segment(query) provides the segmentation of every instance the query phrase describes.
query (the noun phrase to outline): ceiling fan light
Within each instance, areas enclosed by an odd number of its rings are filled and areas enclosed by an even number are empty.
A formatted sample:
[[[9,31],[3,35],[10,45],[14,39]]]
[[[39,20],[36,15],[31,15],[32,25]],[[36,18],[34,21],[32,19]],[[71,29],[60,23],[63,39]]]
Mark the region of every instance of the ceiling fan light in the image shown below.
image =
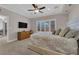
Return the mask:
[[[35,10],[35,12],[39,12],[39,10]]]
[[[50,8],[47,9],[50,10]]]

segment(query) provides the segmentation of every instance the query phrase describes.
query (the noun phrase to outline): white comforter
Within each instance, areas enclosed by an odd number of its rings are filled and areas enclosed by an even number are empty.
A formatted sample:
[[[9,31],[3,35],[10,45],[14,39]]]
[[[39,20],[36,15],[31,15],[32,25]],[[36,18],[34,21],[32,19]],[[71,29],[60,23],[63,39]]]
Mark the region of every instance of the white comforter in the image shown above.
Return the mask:
[[[66,54],[77,54],[77,47],[78,49],[77,45],[77,41],[76,40],[71,38],[72,39],[63,38],[65,37],[60,37],[56,35],[52,35],[52,33],[50,32],[37,32],[39,33],[35,33],[31,35],[31,40],[33,45],[35,45],[47,48],[48,49],[49,49],[59,52]]]

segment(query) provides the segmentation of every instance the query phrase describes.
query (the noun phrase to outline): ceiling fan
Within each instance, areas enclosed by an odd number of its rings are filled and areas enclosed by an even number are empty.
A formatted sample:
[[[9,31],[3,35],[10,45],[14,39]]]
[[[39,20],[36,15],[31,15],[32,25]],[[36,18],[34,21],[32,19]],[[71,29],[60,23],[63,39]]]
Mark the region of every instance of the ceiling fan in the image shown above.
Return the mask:
[[[34,14],[39,13],[37,12],[44,13],[40,10],[47,8],[45,7],[38,8],[38,5],[34,4],[31,5],[35,8],[34,9],[30,9],[27,11],[34,11]]]

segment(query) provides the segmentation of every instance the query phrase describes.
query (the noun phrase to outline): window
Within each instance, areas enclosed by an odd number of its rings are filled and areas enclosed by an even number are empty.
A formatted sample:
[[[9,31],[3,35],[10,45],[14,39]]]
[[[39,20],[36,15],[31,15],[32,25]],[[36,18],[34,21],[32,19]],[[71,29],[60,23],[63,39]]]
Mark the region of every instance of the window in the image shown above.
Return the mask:
[[[56,25],[55,24],[55,20],[49,20],[51,21],[47,20],[42,20],[44,21],[38,21],[36,22],[37,28],[36,26],[38,32],[39,31],[51,31],[55,30]]]

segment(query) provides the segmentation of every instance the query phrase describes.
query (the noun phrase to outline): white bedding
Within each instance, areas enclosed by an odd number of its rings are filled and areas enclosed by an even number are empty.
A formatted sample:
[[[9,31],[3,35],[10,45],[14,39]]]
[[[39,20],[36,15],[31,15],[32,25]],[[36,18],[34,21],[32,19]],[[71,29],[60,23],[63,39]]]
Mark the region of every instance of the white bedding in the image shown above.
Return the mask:
[[[59,52],[66,54],[77,54],[77,50],[78,46],[77,45],[77,41],[74,39],[73,38],[69,39],[62,37],[60,37],[56,35],[52,35],[52,33],[50,32],[40,32],[32,34],[30,38],[31,38],[31,42],[34,46],[35,45],[47,48],[48,49],[49,49]]]

